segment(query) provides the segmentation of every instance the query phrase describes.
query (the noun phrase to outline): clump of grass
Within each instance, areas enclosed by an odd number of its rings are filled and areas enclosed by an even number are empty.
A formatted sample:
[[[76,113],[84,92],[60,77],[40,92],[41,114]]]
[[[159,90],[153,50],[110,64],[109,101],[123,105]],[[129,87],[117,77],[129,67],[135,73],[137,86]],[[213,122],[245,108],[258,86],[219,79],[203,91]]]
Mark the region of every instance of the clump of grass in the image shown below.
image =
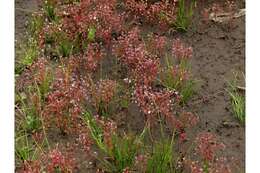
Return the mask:
[[[241,123],[245,123],[245,98],[244,93],[241,93],[238,88],[238,77],[236,73],[235,75],[235,79],[231,82],[229,82],[229,87],[227,91],[230,97],[231,101],[232,109],[235,116]]]
[[[34,74],[35,76],[35,80],[32,85],[28,86],[25,92],[18,94],[16,98],[16,102],[18,103],[18,107],[17,107],[20,111],[24,118],[22,121],[22,128],[27,132],[34,132],[40,129],[41,125],[41,113],[44,106],[46,97],[48,93],[49,92],[53,77],[52,73],[49,68],[45,68],[43,65],[42,59],[39,59],[39,62],[36,63],[31,67],[36,70]]]
[[[23,58],[21,60],[21,64],[24,66],[28,66],[32,65],[32,64],[37,57],[38,53],[36,44],[37,43],[33,42],[28,43],[30,44],[25,52],[25,54]]]
[[[100,161],[103,168],[105,170],[108,172],[112,172],[114,173],[121,172],[126,168],[130,168],[134,165],[135,158],[142,144],[141,140],[143,139],[143,132],[140,136],[128,135],[119,136],[118,134],[113,131],[113,128],[106,129],[107,125],[111,123],[109,121],[108,124],[104,124],[101,126],[93,117],[91,113],[87,112],[84,115],[84,119],[90,131],[90,133],[92,137],[97,145],[103,156],[103,157],[97,159]],[[106,159],[103,158],[108,158]]]
[[[234,92],[234,93],[231,92],[229,93],[232,100],[232,104],[233,110],[235,114],[235,115],[239,120],[240,122],[244,123],[245,121],[245,97],[239,94]]]
[[[57,18],[55,11],[55,5],[53,1],[51,0],[47,0],[46,2],[45,0],[44,7],[45,15],[46,15],[48,20],[51,22],[56,20]]]
[[[28,132],[33,132],[39,130],[41,127],[41,121],[39,117],[38,118],[37,113],[35,109],[36,108],[29,108],[24,106],[23,108],[22,108],[26,116],[25,117],[24,121],[22,125],[23,129],[24,129]]]
[[[41,123],[39,107],[40,99],[35,95],[31,94],[31,90],[30,93],[28,96],[29,97],[23,97],[23,95],[18,95],[18,100],[20,103],[19,109],[21,114],[22,114],[23,118],[20,123],[21,126],[23,130],[29,133],[32,133],[40,129],[41,127]]]
[[[132,135],[127,135],[125,134],[122,136],[112,132],[110,139],[106,139],[108,136],[106,130],[92,117],[91,113],[87,112],[84,115],[84,119],[90,131],[92,137],[96,143],[100,151],[101,151],[100,156],[97,156],[102,165],[102,169],[108,172],[122,172],[126,169],[131,170],[135,169],[135,166],[139,167],[141,172],[154,173],[176,172],[177,170],[176,164],[177,156],[174,152],[174,135],[170,138],[166,137],[159,141],[150,141],[153,143],[152,147],[146,146],[143,142],[147,130],[146,126],[141,134],[136,136]],[[144,155],[145,159],[141,161],[138,156],[142,155],[144,151],[143,157]],[[109,130],[113,131],[111,127]],[[140,163],[142,165],[135,165]],[[110,141],[109,143],[106,141]]]
[[[38,46],[36,41],[33,39],[29,39],[27,44],[24,47],[22,51],[20,59],[17,60],[17,63],[15,69],[15,74],[19,75],[20,74],[28,67],[32,65],[33,63],[37,58],[39,54]]]
[[[190,7],[187,7],[185,1],[188,2],[185,0],[179,0],[178,5],[177,15],[176,20],[174,24],[177,29],[183,31],[187,31],[188,28],[191,22],[193,14],[193,9],[195,5],[196,1],[197,0],[192,0],[192,1],[189,6]]]
[[[43,149],[46,143],[47,144],[49,148],[49,145],[46,136],[43,139],[43,141],[36,141],[35,138],[34,138],[25,131],[24,130],[20,130],[15,133],[15,155],[17,164],[20,164],[24,166],[24,164],[29,163],[35,161],[37,161],[42,153],[43,153]]]
[[[73,49],[73,45],[72,45],[71,41],[70,41],[67,39],[63,39],[60,43],[58,49],[59,55],[63,57],[69,57],[69,56],[71,53]]]
[[[88,31],[88,33],[87,37],[89,41],[93,42],[95,39],[96,30],[95,27],[90,27]]]
[[[193,79],[192,79],[190,71],[190,66],[187,60],[181,60],[179,64],[175,66],[173,62],[169,62],[168,58],[166,56],[166,67],[164,71],[162,72],[161,77],[161,83],[166,87],[169,89],[178,91],[181,97],[180,103],[183,104],[187,103],[188,100],[192,97],[195,92],[196,85],[196,81]]]
[[[129,135],[125,135],[121,137],[117,135],[114,135],[112,138],[112,147],[109,152],[109,154],[112,160],[112,162],[106,162],[104,166],[109,170],[112,172],[121,172],[126,168],[130,168],[133,166],[135,159],[135,158],[140,147],[140,143],[138,143],[138,137]]]
[[[18,157],[21,161],[32,160],[33,158],[33,153],[32,155],[33,148],[29,142],[28,139],[26,132],[25,134],[20,132],[20,134],[19,132],[15,138],[15,151],[16,157]]]
[[[19,75],[20,74],[28,67],[32,65],[39,55],[40,54],[38,46],[38,35],[43,26],[44,21],[41,15],[32,15],[31,20],[28,27],[29,32],[28,33],[28,38],[25,43],[26,44],[21,44],[21,52],[18,53],[19,58],[15,67],[15,74]]]
[[[106,147],[104,143],[103,137],[103,133],[102,128],[98,125],[93,117],[93,116],[90,112],[86,111],[83,115],[83,118],[86,124],[90,131],[91,135],[91,136],[96,143],[99,149],[103,150],[105,152],[107,151]]]
[[[173,164],[174,162],[174,149],[173,151],[174,142],[173,137],[171,140],[165,139],[159,141],[153,145],[153,147],[151,153],[152,154],[150,158],[148,158],[147,163],[146,173],[160,173],[175,172],[175,168],[176,169]]]
[[[32,37],[36,39],[38,36],[38,35],[43,27],[44,25],[44,19],[42,15],[33,14],[31,20],[29,27],[29,31]]]

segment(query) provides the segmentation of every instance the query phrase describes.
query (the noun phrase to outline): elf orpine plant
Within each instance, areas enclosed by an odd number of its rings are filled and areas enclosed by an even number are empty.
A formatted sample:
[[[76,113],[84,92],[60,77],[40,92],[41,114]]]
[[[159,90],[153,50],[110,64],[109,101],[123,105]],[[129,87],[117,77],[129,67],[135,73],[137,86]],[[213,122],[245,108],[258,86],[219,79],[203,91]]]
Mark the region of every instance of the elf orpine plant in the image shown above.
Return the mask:
[[[182,60],[189,60],[192,56],[193,52],[192,47],[188,47],[179,39],[177,39],[173,41],[172,46],[172,54],[176,59],[180,60],[184,59]]]
[[[101,116],[108,116],[111,112],[111,108],[112,110],[111,104],[115,102],[116,95],[117,93],[118,85],[116,81],[107,79],[101,79],[96,83],[95,84],[91,76],[87,77],[84,84],[88,91],[86,94],[86,96],[92,105],[96,113]]]
[[[184,158],[184,164],[185,164],[189,167],[191,172],[194,173],[210,173],[219,172],[228,173],[232,173],[231,165],[227,158],[225,157],[217,157],[217,153],[221,150],[223,150],[225,146],[220,142],[217,139],[215,135],[207,132],[205,132],[199,134],[196,140],[197,147],[196,148],[197,153],[199,154],[202,159],[202,162],[189,160]]]
[[[65,29],[70,36],[75,39],[79,33],[81,37],[80,39],[88,39],[89,41],[93,41],[97,39],[100,39],[107,43],[111,41],[113,32],[120,32],[122,28],[122,22],[123,16],[117,13],[116,9],[116,1],[105,1],[101,0],[95,1],[89,1],[85,0],[78,3],[72,6],[68,5],[65,9],[64,17],[62,19],[62,24]]]
[[[137,27],[136,27],[131,30],[128,33],[124,34],[118,38],[118,41],[115,41],[113,45],[113,54],[118,58],[131,69],[137,68],[136,67],[137,65],[140,60],[145,58],[146,51],[145,50],[145,46],[143,43],[141,38],[140,37],[140,29]]]
[[[51,173],[62,172],[72,172],[74,171],[76,167],[75,162],[75,158],[68,152],[62,152],[58,149],[58,145],[56,148],[50,151],[49,152],[47,156],[48,162],[47,167],[47,171]]]
[[[134,71],[134,77],[136,81],[136,83],[141,84],[143,84],[149,86],[151,85],[153,81],[155,81],[156,78],[159,70],[159,62],[158,60],[148,59],[144,59],[144,61],[140,61],[137,66],[135,70]]]
[[[196,142],[197,140],[197,147],[196,149],[197,151],[203,159],[205,161],[209,162],[214,160],[216,156],[216,153],[220,150],[224,149],[225,147],[225,145],[219,142],[214,134],[210,133],[200,133],[197,137]]]
[[[152,2],[142,1],[131,0],[127,0],[124,5],[125,5],[125,7],[135,19],[139,19],[140,20],[145,19],[146,22],[151,23],[158,23],[158,21],[160,25],[159,25],[161,29],[166,29],[170,27],[171,22],[176,20],[176,2],[174,1],[161,1],[153,3]]]
[[[143,85],[145,86],[137,86],[134,93],[136,102],[144,114],[149,124],[154,124],[157,119],[161,117],[165,119],[167,124],[174,128],[179,129],[181,128],[181,122],[173,115],[172,110],[174,102],[178,102],[178,96],[176,92],[167,90],[161,91],[155,91],[150,87]]]
[[[149,36],[148,34],[148,43],[146,45],[147,48],[149,53],[155,54],[157,56],[161,58],[165,53],[166,49],[167,39],[165,36],[159,36],[154,34],[150,34]]]
[[[83,147],[84,150],[88,155],[91,151],[91,146],[93,145],[93,141],[89,133],[90,132],[82,132],[79,136],[78,140],[79,142]]]
[[[159,70],[159,60],[153,54],[149,53],[146,49],[146,47],[140,35],[140,30],[136,27],[130,31],[126,34],[120,37],[113,49],[114,54],[128,67],[131,75],[131,78],[135,80],[137,84],[138,83],[146,85],[150,85],[156,78]]]
[[[82,58],[83,64],[84,64],[84,68],[89,72],[93,72],[97,70],[98,65],[99,65],[101,60],[104,55],[103,51],[99,45],[92,43],[94,44],[89,44],[85,53]]]
[[[20,173],[40,173],[42,169],[41,166],[41,164],[39,160],[36,160],[32,161],[24,161],[23,165],[21,166],[23,167],[16,172]]]
[[[105,115],[109,114],[109,106],[113,99],[116,93],[117,89],[117,84],[115,81],[109,80],[100,80],[96,87],[96,93],[92,95],[95,97],[93,97],[96,109],[97,109],[99,114],[101,115]]]
[[[44,114],[44,119],[48,125],[54,123],[60,129],[62,133],[68,133],[76,129],[77,120],[79,117],[81,110],[81,104],[84,98],[84,93],[79,80],[73,77],[69,70],[69,66],[65,72],[62,68],[57,70],[56,79],[52,85],[53,91],[48,94]]]
[[[162,70],[161,77],[162,84],[168,88],[177,90],[180,94],[182,98],[180,103],[186,103],[191,96],[193,95],[195,82],[192,78],[190,70],[190,63],[189,63],[192,56],[192,48],[190,47],[185,46],[183,42],[178,39],[177,39],[173,41],[172,48],[172,57],[174,58],[170,58],[167,56],[165,57],[166,63],[166,68]]]

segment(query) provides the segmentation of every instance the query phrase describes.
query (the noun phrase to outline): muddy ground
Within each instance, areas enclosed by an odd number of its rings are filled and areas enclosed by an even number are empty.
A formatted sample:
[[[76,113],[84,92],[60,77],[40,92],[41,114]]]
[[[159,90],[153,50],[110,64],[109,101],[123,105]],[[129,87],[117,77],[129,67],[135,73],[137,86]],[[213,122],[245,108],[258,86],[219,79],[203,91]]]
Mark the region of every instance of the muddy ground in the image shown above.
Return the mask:
[[[245,72],[245,17],[241,17],[233,20],[231,24],[219,24],[211,22],[207,24],[202,24],[202,19],[199,13],[203,8],[208,6],[212,1],[206,1],[206,3],[198,4],[193,23],[192,29],[185,33],[168,34],[168,38],[173,38],[180,37],[193,47],[192,71],[195,78],[198,82],[198,86],[196,94],[188,104],[185,109],[195,113],[201,118],[198,126],[195,130],[196,132],[203,131],[208,131],[217,134],[226,146],[224,154],[229,157],[234,157],[237,161],[236,163],[238,168],[243,172],[245,167],[245,127],[236,120],[232,114],[230,99],[225,89],[228,87],[227,82],[233,79],[233,72],[236,71]],[[16,24],[15,28],[16,44],[16,48],[24,39],[26,31],[26,24],[32,11],[36,11],[39,7],[37,0],[15,0],[15,20]],[[137,127],[143,125],[142,121],[135,105],[130,105],[129,110],[131,116],[126,120]],[[238,8],[244,8],[244,3],[241,1],[237,1]],[[245,85],[243,79],[241,85]]]
[[[40,3],[36,0],[15,0],[15,39],[17,42],[21,42],[22,38],[23,40],[26,33],[26,27],[28,24],[28,19],[29,19],[31,14],[39,9],[39,5]],[[16,44],[16,46],[18,45],[20,44]]]

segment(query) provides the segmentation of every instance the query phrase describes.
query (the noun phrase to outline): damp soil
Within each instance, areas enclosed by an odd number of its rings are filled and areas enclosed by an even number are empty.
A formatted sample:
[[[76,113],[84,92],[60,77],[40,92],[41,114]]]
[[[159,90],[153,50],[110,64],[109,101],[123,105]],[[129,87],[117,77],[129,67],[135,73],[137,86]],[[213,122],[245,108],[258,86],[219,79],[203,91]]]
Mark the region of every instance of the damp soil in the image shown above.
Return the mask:
[[[239,123],[237,119],[233,115],[229,96],[226,90],[229,87],[227,82],[234,79],[233,72],[245,72],[245,17],[241,17],[233,20],[229,23],[222,24],[211,22],[203,23],[200,13],[204,8],[209,6],[214,1],[204,0],[202,4],[198,3],[198,7],[195,12],[193,23],[191,28],[188,32],[182,33],[178,32],[168,33],[163,33],[151,27],[142,26],[144,31],[155,32],[160,35],[166,35],[169,40],[176,38],[180,38],[193,47],[193,56],[191,64],[193,77],[198,81],[196,93],[183,109],[194,113],[200,117],[200,122],[193,131],[197,133],[206,131],[215,133],[226,146],[224,156],[235,158],[237,167],[241,172],[245,172],[245,126]],[[35,0],[15,0],[15,27],[16,47],[24,41],[26,33],[26,25],[32,12],[36,11],[40,8],[40,4]],[[144,119],[136,104],[130,104],[129,108],[121,112],[117,117],[121,127],[128,125],[133,131],[140,131],[144,125]],[[49,135],[50,142],[54,144],[57,142],[67,143],[66,142],[76,141],[74,137],[65,137],[53,129],[53,133]],[[92,172],[93,165],[89,167],[87,166],[90,160],[83,158],[81,149],[79,152],[79,157],[82,163],[79,169],[79,173],[83,170],[88,170],[88,172]],[[244,8],[244,2],[237,0],[238,8]],[[240,85],[246,85],[243,77]],[[16,55],[16,59],[20,58]]]
[[[16,46],[18,46],[21,42],[22,44],[22,40],[26,39],[25,36],[26,36],[26,32],[29,20],[32,13],[37,11],[40,7],[40,3],[36,0],[15,0],[15,34]]]

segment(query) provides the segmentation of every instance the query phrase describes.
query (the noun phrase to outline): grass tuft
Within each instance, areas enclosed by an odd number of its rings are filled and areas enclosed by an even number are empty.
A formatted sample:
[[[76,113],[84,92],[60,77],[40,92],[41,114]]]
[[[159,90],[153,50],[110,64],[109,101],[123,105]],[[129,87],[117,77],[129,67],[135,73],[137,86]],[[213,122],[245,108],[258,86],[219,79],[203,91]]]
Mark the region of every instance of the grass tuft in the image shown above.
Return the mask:
[[[175,22],[174,24],[177,29],[183,31],[187,31],[187,30],[190,25],[192,19],[193,13],[193,9],[195,5],[196,1],[197,0],[192,0],[192,1],[189,7],[186,6],[188,5],[184,2],[188,0],[179,0],[178,5],[177,17]]]
[[[227,83],[229,84],[229,87],[227,91],[230,97],[231,101],[232,109],[235,116],[241,123],[245,123],[245,98],[244,93],[242,93],[238,90],[237,85],[238,87],[237,82],[238,84],[237,74],[235,74],[235,80],[231,82]]]

